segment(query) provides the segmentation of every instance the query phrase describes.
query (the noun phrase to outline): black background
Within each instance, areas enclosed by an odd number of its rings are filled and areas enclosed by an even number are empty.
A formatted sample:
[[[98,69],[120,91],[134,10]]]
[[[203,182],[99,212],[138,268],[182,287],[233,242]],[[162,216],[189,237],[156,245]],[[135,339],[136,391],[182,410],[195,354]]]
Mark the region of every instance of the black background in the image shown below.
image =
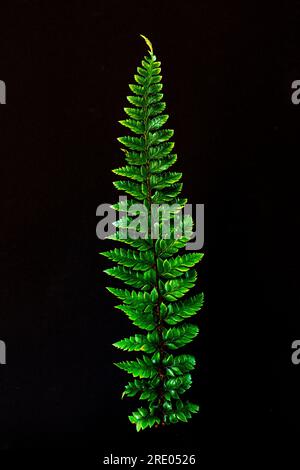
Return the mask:
[[[300,108],[291,104],[291,83],[300,78],[299,41],[300,4],[213,2],[207,0],[200,2],[53,2],[27,1],[0,3],[0,78],[7,84],[7,105],[0,108],[1,144],[1,285],[0,338],[7,343],[7,365],[0,368],[0,450],[68,450],[69,459],[81,452],[94,463],[103,455],[126,449],[127,454],[176,449],[214,458],[217,454],[230,463],[237,459],[237,448],[245,451],[244,456],[257,458],[261,450],[266,459],[292,453],[300,414],[298,377],[300,370],[291,364],[291,342],[300,338],[298,273],[299,267],[298,246],[299,128]],[[95,236],[97,205],[117,200],[111,169],[123,164],[116,137],[124,132],[116,122],[122,118],[130,81],[146,49],[138,34],[149,36],[163,68],[164,91],[179,157],[176,167],[184,173],[184,193],[192,203],[205,203],[205,258],[199,271],[200,283],[207,294],[207,303],[199,318],[202,334],[189,350],[195,353],[199,363],[190,397],[201,403],[201,412],[189,425],[179,425],[160,432],[137,433],[127,420],[127,414],[136,404],[119,399],[126,377],[111,364],[125,357],[110,345],[131,331],[128,321],[113,309],[114,299],[103,288],[110,282],[101,271],[107,264],[97,253],[109,247]]]

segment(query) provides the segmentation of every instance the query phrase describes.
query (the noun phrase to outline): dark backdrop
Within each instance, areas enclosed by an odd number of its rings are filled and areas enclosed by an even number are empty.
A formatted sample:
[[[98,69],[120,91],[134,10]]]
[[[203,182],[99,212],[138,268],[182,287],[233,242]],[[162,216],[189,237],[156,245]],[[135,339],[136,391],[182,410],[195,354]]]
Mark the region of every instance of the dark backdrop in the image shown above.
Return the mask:
[[[234,461],[238,447],[255,456],[263,449],[266,459],[281,452],[283,437],[294,435],[300,415],[296,367],[291,365],[291,341],[300,338],[298,280],[298,164],[300,107],[291,105],[291,82],[300,78],[299,53],[299,2],[287,6],[256,2],[244,6],[236,2],[133,2],[69,1],[59,3],[24,1],[1,4],[0,78],[7,84],[7,105],[0,108],[1,150],[1,289],[0,338],[7,343],[7,366],[0,366],[0,449],[70,449],[68,459],[82,449],[92,460],[125,447],[129,456],[145,450],[181,449],[190,452],[196,450],[201,459],[206,454]],[[110,345],[131,330],[127,320],[113,309],[114,301],[104,288],[108,281],[102,271],[107,264],[97,253],[109,247],[95,237],[96,207],[102,202],[115,202],[118,193],[113,189],[111,169],[123,163],[116,137],[124,132],[118,124],[133,73],[146,50],[140,32],[151,38],[163,68],[164,90],[179,156],[177,168],[184,172],[184,192],[192,203],[205,203],[205,259],[199,271],[200,283],[208,296],[206,306],[199,316],[201,335],[189,350],[195,353],[199,364],[190,396],[201,403],[201,412],[189,425],[179,425],[162,432],[136,433],[127,420],[127,411],[135,407],[134,401],[120,401],[120,392],[127,378],[111,362],[125,357]],[[292,441],[286,440],[285,452],[292,450]]]

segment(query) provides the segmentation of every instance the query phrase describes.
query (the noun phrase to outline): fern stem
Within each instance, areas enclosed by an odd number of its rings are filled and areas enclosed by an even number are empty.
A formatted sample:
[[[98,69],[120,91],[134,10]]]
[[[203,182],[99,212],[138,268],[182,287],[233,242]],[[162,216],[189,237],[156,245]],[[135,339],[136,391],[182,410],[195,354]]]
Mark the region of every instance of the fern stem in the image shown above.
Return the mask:
[[[160,314],[160,307],[162,300],[161,294],[159,288],[158,275],[157,262],[157,258],[156,253],[154,247],[155,272],[156,270],[156,288],[158,292],[159,296],[156,307],[156,311],[158,322],[156,329],[157,329],[159,337],[159,350],[160,354],[159,369],[160,379],[161,379],[159,395],[159,413],[161,417],[161,425],[164,426],[164,412],[163,408],[164,400],[164,385],[166,376],[165,373],[165,368],[163,364],[163,360],[165,355],[165,351],[163,345],[163,337],[162,333],[163,321]]]
[[[162,300],[162,298],[159,286],[159,279],[157,263],[157,256],[155,248],[155,244],[153,241],[153,251],[154,263],[153,267],[156,273],[156,281],[155,286],[159,296],[156,305],[156,318],[157,324],[156,329],[159,336],[159,346],[160,358],[158,366],[159,374],[161,381],[159,389],[159,412],[161,419],[160,425],[164,427],[164,412],[163,408],[164,400],[164,385],[166,376],[165,373],[165,368],[163,364],[163,360],[165,355],[165,351],[163,347],[163,337],[162,332],[163,322],[160,313],[160,307]],[[149,148],[147,141],[148,133],[148,111],[147,107],[143,107],[144,115],[144,125],[145,131],[144,135],[145,145],[145,151],[147,159],[146,164],[146,176],[147,198],[147,202],[149,214],[148,225],[148,237],[151,237],[152,217],[151,206],[152,190],[150,182],[150,175],[151,177],[149,156],[148,152]],[[147,102],[147,95],[145,95],[144,102]]]

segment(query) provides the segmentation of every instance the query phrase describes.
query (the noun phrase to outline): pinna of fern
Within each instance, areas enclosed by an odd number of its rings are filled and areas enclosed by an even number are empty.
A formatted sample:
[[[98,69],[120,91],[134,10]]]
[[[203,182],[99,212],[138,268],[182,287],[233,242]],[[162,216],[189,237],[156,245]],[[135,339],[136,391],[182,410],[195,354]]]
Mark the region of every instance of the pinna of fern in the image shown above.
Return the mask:
[[[179,254],[191,237],[193,222],[191,216],[183,216],[183,234],[178,237],[173,227],[168,238],[158,237],[154,239],[148,229],[140,230],[140,237],[130,237],[130,230],[127,238],[118,237],[118,232],[108,238],[127,244],[126,248],[120,247],[101,253],[117,265],[104,271],[109,275],[125,283],[128,288],[107,288],[122,302],[115,307],[124,313],[138,330],[136,334],[116,342],[114,346],[125,351],[142,353],[135,359],[115,363],[118,367],[134,377],[125,387],[122,397],[138,397],[144,404],[129,416],[130,422],[136,425],[137,431],[150,427],[188,421],[199,410],[199,406],[181,397],[192,385],[191,371],[195,368],[195,357],[190,354],[175,354],[176,350],[188,344],[198,335],[199,329],[195,323],[186,322],[202,308],[205,294],[201,293],[183,299],[186,293],[195,286],[197,278],[195,266],[202,258],[204,254],[191,252]],[[174,153],[173,130],[164,127],[170,117],[165,113],[166,105],[163,99],[161,65],[154,54],[151,42],[142,35],[149,49],[134,77],[135,83],[128,86],[133,94],[127,97],[130,106],[124,108],[127,118],[119,122],[131,131],[131,135],[118,138],[125,156],[126,165],[112,171],[123,179],[113,183],[117,189],[129,196],[126,208],[138,203],[144,205],[151,215],[151,206],[166,204],[183,209],[187,201],[179,196],[182,190],[181,173],[169,170],[178,158]],[[115,224],[119,227],[128,227],[133,219],[129,211]],[[123,213],[124,207],[119,203],[112,206]]]

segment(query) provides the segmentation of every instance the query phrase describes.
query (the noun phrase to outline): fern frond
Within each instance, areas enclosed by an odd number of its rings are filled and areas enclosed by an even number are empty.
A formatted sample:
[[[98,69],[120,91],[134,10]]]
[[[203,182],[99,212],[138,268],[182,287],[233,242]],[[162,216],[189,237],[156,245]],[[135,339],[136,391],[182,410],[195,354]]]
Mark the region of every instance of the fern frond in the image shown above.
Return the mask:
[[[130,94],[126,97],[129,104],[124,109],[125,117],[118,122],[130,133],[118,138],[124,157],[124,163],[112,171],[122,179],[113,183],[116,189],[130,197],[111,206],[121,215],[114,225],[117,231],[108,239],[127,244],[129,248],[117,248],[100,253],[117,265],[104,270],[107,274],[128,285],[131,289],[111,287],[106,288],[122,302],[115,307],[127,316],[134,326],[144,331],[115,342],[114,346],[122,351],[144,353],[135,360],[118,362],[116,366],[132,375],[135,379],[126,385],[122,397],[137,397],[145,403],[128,417],[138,430],[188,421],[199,409],[198,405],[181,400],[181,396],[190,389],[192,382],[191,372],[196,366],[195,356],[188,354],[174,355],[174,351],[190,343],[200,333],[197,324],[184,323],[186,319],[193,317],[203,307],[204,293],[191,296],[187,299],[181,299],[196,285],[197,275],[195,268],[204,255],[200,253],[177,253],[184,248],[193,235],[193,221],[191,216],[181,216],[187,200],[181,196],[182,188],[182,173],[171,169],[178,159],[174,152],[174,130],[165,127],[170,120],[164,99],[160,61],[155,56],[151,42],[142,35],[148,47],[148,54],[143,58],[134,75],[134,83],[129,84]],[[144,224],[138,231],[134,224],[137,208],[142,205],[147,211],[139,215]],[[168,212],[159,212],[164,206],[168,206]],[[166,237],[164,230],[169,221],[168,232]],[[127,233],[127,237],[121,236],[121,229]],[[157,213],[151,211],[155,206]]]

